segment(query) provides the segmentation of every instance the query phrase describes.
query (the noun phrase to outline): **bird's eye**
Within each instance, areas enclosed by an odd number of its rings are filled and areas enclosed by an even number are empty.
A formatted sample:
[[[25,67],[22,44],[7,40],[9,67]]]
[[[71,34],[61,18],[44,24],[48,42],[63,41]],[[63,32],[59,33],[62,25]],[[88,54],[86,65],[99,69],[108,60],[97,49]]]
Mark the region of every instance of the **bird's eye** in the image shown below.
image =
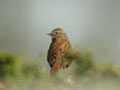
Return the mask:
[[[55,33],[58,34],[58,32]]]

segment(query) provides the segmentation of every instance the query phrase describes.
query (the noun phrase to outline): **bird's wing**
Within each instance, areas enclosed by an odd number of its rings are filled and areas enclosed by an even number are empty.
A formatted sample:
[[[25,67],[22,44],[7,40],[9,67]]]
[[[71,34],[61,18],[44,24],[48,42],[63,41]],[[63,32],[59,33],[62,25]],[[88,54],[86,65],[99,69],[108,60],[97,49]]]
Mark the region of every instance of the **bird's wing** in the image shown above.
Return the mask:
[[[47,59],[50,66],[53,67],[53,65],[57,62],[58,64],[58,61],[61,66],[62,60],[61,62],[61,57],[63,53],[63,40],[57,40],[53,42],[52,42],[49,48],[48,53]]]

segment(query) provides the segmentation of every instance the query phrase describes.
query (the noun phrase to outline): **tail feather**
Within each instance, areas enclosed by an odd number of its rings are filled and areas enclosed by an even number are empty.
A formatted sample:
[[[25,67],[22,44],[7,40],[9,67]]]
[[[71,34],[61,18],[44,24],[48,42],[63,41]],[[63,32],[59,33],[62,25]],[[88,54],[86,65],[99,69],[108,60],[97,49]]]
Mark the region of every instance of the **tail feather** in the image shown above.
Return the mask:
[[[50,71],[50,75],[53,75],[51,76],[56,75],[57,75],[57,74],[61,68],[61,61],[59,59],[59,63],[57,60],[56,62],[53,66]]]

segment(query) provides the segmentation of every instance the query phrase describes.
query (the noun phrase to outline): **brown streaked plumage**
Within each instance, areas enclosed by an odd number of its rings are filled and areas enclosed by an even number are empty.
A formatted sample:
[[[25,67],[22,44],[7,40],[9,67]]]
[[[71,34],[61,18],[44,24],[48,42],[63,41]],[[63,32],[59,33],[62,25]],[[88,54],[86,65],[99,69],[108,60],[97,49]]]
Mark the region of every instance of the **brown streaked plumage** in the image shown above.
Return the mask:
[[[63,68],[64,70],[69,67],[72,63],[73,62],[73,58],[70,56],[73,56],[73,50],[72,46],[69,41],[67,36],[63,29],[59,28],[54,29],[50,34],[47,35],[50,35],[52,39],[52,41],[49,48],[47,58],[47,60],[51,68],[50,73],[52,75],[56,75],[63,66]]]

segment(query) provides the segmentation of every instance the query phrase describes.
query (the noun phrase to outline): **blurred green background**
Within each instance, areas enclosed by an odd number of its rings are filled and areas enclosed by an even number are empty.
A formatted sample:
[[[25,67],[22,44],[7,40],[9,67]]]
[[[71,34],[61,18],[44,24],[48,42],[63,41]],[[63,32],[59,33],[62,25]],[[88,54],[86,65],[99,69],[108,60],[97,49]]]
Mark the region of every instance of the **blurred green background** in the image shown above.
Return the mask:
[[[48,69],[45,65],[46,64],[41,63],[44,58],[44,57],[43,53],[40,53],[40,56],[35,59],[30,59],[24,56],[25,55],[21,53],[15,54],[9,54],[5,52],[1,52],[0,55],[0,90],[43,90],[41,89],[50,90],[56,90],[56,89],[60,90],[62,89],[66,90],[81,89],[86,90],[95,89],[93,90],[100,89],[105,90],[107,87],[107,89],[111,89],[118,90],[120,85],[120,68],[115,65],[111,63],[108,63],[101,66],[101,65],[95,63],[92,56],[91,52],[84,48],[79,48],[81,47],[77,46],[74,49],[74,57],[74,64],[67,70],[68,72],[68,76],[66,79],[65,73],[64,71],[60,71],[58,75],[59,76],[50,76]]]

